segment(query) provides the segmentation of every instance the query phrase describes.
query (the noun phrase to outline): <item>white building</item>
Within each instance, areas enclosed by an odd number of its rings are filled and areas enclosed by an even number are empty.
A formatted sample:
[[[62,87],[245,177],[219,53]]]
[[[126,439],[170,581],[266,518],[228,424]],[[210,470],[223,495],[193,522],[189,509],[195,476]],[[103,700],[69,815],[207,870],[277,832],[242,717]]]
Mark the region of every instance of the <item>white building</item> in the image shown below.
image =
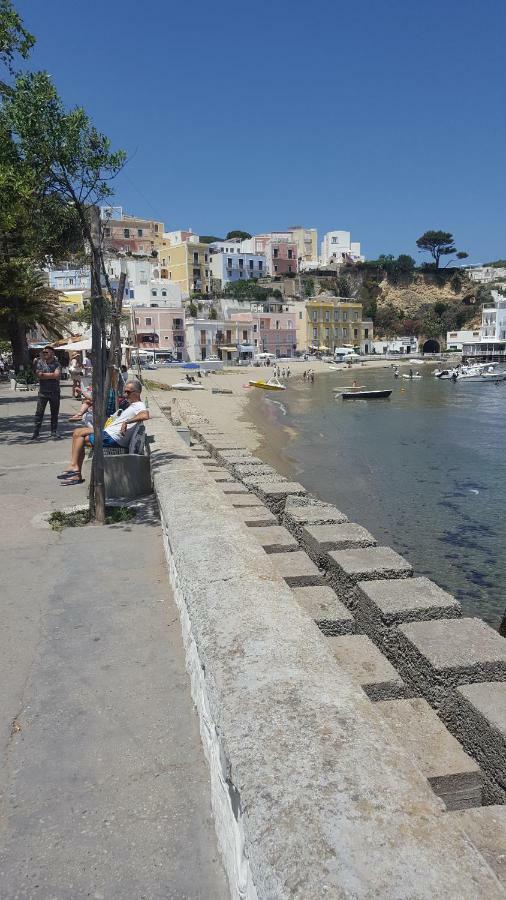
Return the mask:
[[[492,283],[501,279],[506,278],[506,268],[501,267],[483,266],[470,268],[466,270],[470,279],[476,282],[483,283]]]
[[[263,277],[266,273],[266,257],[262,254],[242,252],[240,242],[223,241],[225,242],[216,242],[210,245],[210,266],[212,278],[220,283],[223,288],[227,283]]]
[[[330,231],[325,234],[321,243],[320,264],[326,266],[333,263],[338,264],[356,261],[362,261],[366,258],[361,255],[361,248],[360,243],[351,241],[351,233],[346,231]]]
[[[419,348],[418,339],[414,336],[405,336],[403,337],[398,337],[386,338],[382,340],[375,339],[372,343],[372,350],[377,354],[387,354],[396,353],[407,355],[417,353]]]
[[[462,330],[448,331],[447,334],[446,341],[448,350],[461,352],[463,348],[464,344],[468,344],[480,340],[480,330],[470,330],[460,329]]]
[[[182,294],[180,285],[171,281],[167,278],[160,278],[161,270],[157,260],[146,258],[121,257],[107,256],[105,262],[106,268],[112,289],[116,289],[122,271],[126,272],[126,280],[123,304],[125,306],[135,305],[177,307],[181,305],[182,299]]]
[[[482,321],[480,329],[480,337],[478,341],[464,343],[462,350],[464,360],[481,362],[494,361],[506,362],[506,297],[498,291],[492,291],[494,302],[494,307],[483,307],[482,312]]]

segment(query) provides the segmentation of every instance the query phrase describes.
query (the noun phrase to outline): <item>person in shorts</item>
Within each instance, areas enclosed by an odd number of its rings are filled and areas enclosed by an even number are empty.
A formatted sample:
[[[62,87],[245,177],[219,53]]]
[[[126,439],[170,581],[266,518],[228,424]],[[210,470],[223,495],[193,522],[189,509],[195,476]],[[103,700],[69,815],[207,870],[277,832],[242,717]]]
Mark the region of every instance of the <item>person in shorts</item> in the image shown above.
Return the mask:
[[[149,412],[141,399],[142,384],[136,379],[131,379],[124,388],[124,394],[128,403],[126,409],[120,409],[106,421],[103,433],[103,447],[127,447],[130,441],[131,435],[136,423],[149,419]],[[58,478],[66,485],[78,484],[82,483],[82,468],[86,446],[93,446],[94,440],[93,427],[85,426],[76,429],[73,434],[71,462],[68,467]]]

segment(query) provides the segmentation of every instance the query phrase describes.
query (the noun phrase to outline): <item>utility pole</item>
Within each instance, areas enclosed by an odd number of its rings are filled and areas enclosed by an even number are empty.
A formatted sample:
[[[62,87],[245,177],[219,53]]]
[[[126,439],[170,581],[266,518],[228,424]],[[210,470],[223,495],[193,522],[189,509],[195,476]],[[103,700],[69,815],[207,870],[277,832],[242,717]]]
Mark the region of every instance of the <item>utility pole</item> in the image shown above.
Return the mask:
[[[92,379],[94,439],[90,496],[90,507],[96,523],[105,525],[105,483],[103,445],[104,405],[105,341],[105,315],[101,281],[100,213],[97,205],[92,205],[89,210],[90,218],[91,270],[92,339],[92,360],[93,364]]]

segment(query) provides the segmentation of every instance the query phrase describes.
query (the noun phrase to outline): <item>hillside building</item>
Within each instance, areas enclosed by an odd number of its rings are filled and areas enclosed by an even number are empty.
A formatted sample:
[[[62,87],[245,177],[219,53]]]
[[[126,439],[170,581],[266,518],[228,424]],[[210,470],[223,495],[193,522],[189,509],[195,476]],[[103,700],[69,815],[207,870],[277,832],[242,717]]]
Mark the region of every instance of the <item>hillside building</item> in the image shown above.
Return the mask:
[[[164,222],[146,219],[125,214],[122,207],[105,207],[101,207],[101,217],[104,234],[104,249],[118,252],[145,255],[149,256],[156,251],[158,239],[164,234]]]
[[[320,295],[308,300],[305,305],[305,323],[306,327],[305,340],[305,345],[298,348],[332,355],[338,347],[349,346],[354,347],[362,353],[368,354],[372,351],[373,339],[373,324],[371,320],[364,320],[362,304],[354,300],[326,295]]]
[[[351,233],[347,231],[329,231],[324,236],[321,244],[320,261],[320,265],[325,266],[350,262],[362,261],[366,258],[361,255],[361,246],[359,242],[353,242],[351,239]]]

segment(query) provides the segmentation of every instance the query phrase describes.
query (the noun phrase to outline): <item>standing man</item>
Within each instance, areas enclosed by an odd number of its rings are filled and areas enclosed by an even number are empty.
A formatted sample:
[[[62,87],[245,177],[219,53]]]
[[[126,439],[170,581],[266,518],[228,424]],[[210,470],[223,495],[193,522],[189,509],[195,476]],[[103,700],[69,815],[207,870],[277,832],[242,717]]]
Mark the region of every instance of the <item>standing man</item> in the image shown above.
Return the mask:
[[[83,356],[82,374],[81,381],[81,386],[82,390],[86,392],[90,389],[92,381],[92,364],[91,360],[87,351],[84,351]]]
[[[42,352],[42,356],[35,364],[35,372],[39,380],[39,388],[38,399],[35,417],[35,426],[31,441],[38,440],[47,403],[49,402],[51,417],[51,435],[54,441],[60,438],[57,432],[60,401],[60,389],[61,367],[52,347],[46,347]]]

